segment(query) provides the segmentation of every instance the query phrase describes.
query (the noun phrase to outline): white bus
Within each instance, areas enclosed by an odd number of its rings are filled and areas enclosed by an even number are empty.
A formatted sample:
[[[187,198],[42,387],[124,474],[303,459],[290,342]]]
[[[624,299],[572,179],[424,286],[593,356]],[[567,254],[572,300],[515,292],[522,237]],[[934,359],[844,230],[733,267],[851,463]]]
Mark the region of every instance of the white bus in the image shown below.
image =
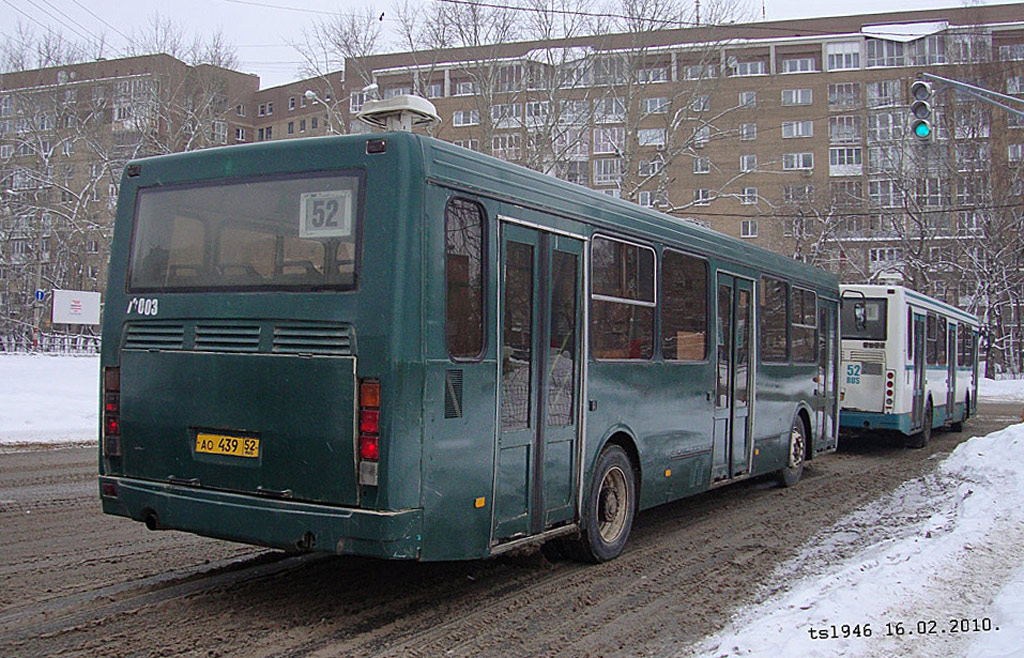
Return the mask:
[[[948,425],[955,431],[961,431],[964,422],[975,410],[979,378],[978,365],[979,324],[976,317],[952,306],[899,285],[841,285],[841,339],[842,346],[840,427],[846,432],[868,430],[894,430],[906,435],[907,446],[922,447],[929,442],[932,428]]]

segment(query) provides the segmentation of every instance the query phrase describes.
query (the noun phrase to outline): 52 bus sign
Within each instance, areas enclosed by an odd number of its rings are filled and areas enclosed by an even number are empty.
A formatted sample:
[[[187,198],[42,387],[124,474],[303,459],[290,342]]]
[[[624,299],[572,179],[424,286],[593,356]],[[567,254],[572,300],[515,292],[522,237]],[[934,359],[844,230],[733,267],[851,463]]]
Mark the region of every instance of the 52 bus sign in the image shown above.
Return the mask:
[[[352,192],[348,190],[328,190],[316,192],[305,193],[300,196],[300,218],[299,237],[304,238],[316,239],[338,237],[349,237],[352,233]]]
[[[847,367],[847,373],[846,384],[860,384],[861,374],[861,364],[849,364]]]

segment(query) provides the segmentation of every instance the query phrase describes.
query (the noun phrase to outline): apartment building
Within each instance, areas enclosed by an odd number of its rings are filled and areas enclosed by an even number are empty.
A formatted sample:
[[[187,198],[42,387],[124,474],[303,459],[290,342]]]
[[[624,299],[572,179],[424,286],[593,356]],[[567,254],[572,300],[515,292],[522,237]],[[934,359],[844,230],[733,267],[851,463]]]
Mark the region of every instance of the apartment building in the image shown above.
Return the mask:
[[[1021,207],[1024,118],[937,84],[932,99],[935,137],[923,142],[909,133],[909,85],[927,72],[1024,98],[1024,3],[1001,5],[666,30],[370,56],[347,61],[345,70],[258,91],[258,78],[211,67],[190,67],[164,54],[4,75],[0,80],[0,174],[5,180],[0,245],[0,321],[18,319],[0,333],[33,324],[33,290],[50,287],[102,289],[106,242],[119,170],[127,157],[210,146],[365,131],[355,116],[367,100],[411,93],[431,99],[443,119],[434,136],[661,210],[836,271],[847,281],[863,281],[882,271],[901,273],[908,284],[980,313],[991,312],[991,324],[1011,326],[1024,320],[1024,246]],[[77,258],[63,272],[43,257],[54,205],[75,238],[63,238]],[[46,116],[96,117],[103,139],[66,138]],[[992,271],[1001,267],[1000,289],[1022,288],[1017,298],[994,289]],[[43,99],[57,110],[31,110],[31,98]],[[107,178],[90,177],[98,166]]]
[[[137,157],[233,143],[252,130],[253,100],[259,84],[258,77],[209,66],[190,66],[168,55],[151,55],[2,74],[0,78],[0,347],[42,346],[53,330],[49,325],[49,290],[58,289],[101,291],[105,288],[110,236],[121,173],[126,162]]]

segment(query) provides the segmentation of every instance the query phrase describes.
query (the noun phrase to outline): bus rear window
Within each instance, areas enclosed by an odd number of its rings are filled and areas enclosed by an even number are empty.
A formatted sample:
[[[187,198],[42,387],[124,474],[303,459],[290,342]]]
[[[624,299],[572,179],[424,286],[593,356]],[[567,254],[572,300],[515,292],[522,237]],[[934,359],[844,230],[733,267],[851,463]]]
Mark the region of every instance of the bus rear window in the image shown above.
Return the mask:
[[[191,291],[228,289],[351,289],[356,286],[356,260],[361,201],[358,175],[251,179],[235,183],[143,189],[138,194],[128,285],[131,291]]]
[[[841,317],[841,334],[843,339],[855,339],[873,341],[885,341],[887,336],[886,328],[887,310],[887,299],[874,299],[852,298],[847,297],[842,300]]]

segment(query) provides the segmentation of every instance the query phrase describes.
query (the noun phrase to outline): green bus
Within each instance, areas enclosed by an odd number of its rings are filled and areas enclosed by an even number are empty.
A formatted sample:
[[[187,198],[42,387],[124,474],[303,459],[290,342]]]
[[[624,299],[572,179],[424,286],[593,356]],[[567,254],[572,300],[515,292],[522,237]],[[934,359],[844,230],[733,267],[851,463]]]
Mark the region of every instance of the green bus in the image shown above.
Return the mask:
[[[103,511],[163,528],[282,549],[422,560],[478,559],[558,538],[584,560],[605,561],[621,553],[637,511],[751,477],[774,473],[785,486],[796,484],[806,461],[837,447],[838,281],[828,273],[687,222],[425,136],[396,132],[280,141],[140,159],[125,167],[117,210],[103,328],[99,482]]]

